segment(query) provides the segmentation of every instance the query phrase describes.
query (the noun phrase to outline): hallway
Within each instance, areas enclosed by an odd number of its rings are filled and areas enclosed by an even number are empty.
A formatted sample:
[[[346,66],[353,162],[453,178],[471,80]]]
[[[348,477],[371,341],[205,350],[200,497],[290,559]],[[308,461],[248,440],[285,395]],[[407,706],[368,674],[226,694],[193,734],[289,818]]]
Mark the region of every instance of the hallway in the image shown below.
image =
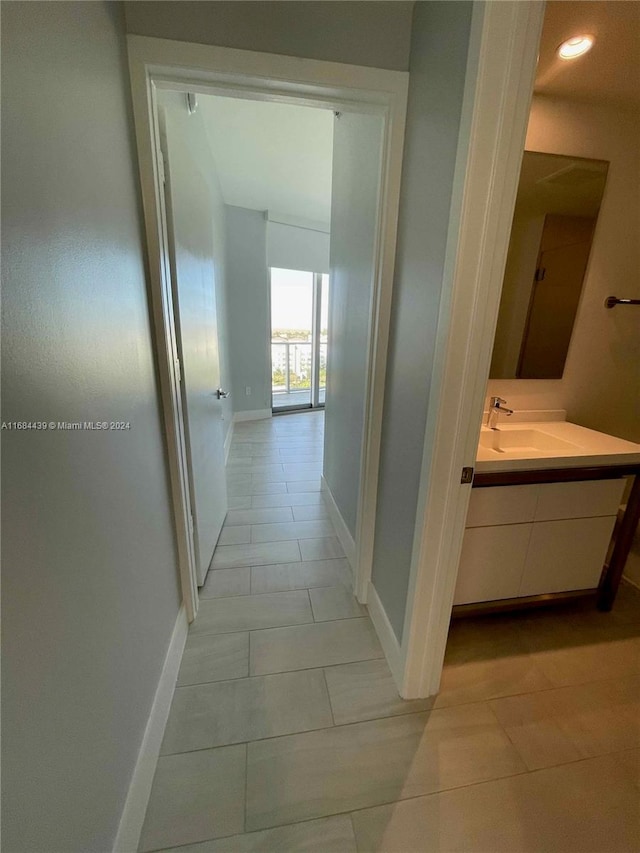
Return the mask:
[[[405,853],[430,850],[633,850],[639,829],[640,641],[637,636],[640,594],[625,584],[613,613],[602,614],[587,606],[457,622],[451,628],[441,692],[435,700],[402,701],[398,695],[366,610],[352,598],[349,569],[319,494],[324,413],[305,413],[236,425],[228,466],[229,512],[186,646],[142,836],[140,851],[179,849],[183,853],[292,853],[296,851]]]
[[[271,801],[281,788],[279,764],[262,754],[264,745],[288,742],[264,739],[305,732],[321,735],[349,719],[348,696],[340,698],[355,665],[374,675],[383,692],[395,692],[378,640],[365,609],[353,598],[350,570],[320,494],[323,450],[324,412],[307,412],[236,424],[227,467],[229,510],[206,583],[200,591],[200,609],[187,641],[140,848],[154,850],[304,820],[309,805]],[[327,851],[353,850],[350,818],[338,817],[253,838],[260,848],[284,849],[314,838]],[[319,815],[341,811],[328,787],[326,803],[319,805]],[[227,839],[220,850],[232,850]]]

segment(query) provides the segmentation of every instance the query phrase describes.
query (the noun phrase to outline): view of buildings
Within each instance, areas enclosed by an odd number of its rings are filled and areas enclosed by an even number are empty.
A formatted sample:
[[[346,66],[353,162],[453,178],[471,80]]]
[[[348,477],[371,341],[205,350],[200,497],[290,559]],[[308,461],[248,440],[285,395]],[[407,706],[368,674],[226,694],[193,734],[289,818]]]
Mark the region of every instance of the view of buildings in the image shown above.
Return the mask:
[[[304,271],[272,268],[270,272],[271,292],[271,327],[272,392],[274,396],[274,406],[283,405],[285,395],[290,403],[296,402],[304,405],[311,402],[314,355],[315,351],[319,362],[319,392],[323,392],[326,382],[329,276]],[[319,340],[314,340],[312,329],[320,326]]]
[[[311,332],[291,329],[274,329],[272,333],[271,348],[272,376],[272,389],[274,393],[310,389],[311,385],[312,351]],[[320,387],[324,389],[326,381],[327,330],[323,329],[321,333],[320,344]]]

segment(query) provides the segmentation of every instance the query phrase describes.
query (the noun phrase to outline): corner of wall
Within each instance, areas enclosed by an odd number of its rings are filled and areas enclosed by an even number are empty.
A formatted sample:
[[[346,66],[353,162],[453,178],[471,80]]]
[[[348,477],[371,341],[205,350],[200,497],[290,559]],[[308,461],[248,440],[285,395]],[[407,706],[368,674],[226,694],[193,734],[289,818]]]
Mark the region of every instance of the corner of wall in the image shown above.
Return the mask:
[[[373,624],[397,688],[402,697],[404,676],[403,653],[393,628],[373,583],[369,580],[367,595],[367,607]]]
[[[130,783],[114,846],[114,853],[137,853],[143,824],[173,696],[187,636],[188,626],[184,602],[179,611],[165,658],[163,667]]]
[[[234,420],[243,413],[271,411],[271,395],[269,285],[266,248],[266,223],[264,212],[226,205],[226,230],[228,291],[228,333]],[[245,393],[247,388],[251,389],[250,394]]]
[[[352,573],[352,578],[355,578],[356,562],[356,549],[354,539],[345,522],[323,474],[321,477],[321,492],[331,520],[335,529],[337,537],[344,551],[346,559],[349,563]]]

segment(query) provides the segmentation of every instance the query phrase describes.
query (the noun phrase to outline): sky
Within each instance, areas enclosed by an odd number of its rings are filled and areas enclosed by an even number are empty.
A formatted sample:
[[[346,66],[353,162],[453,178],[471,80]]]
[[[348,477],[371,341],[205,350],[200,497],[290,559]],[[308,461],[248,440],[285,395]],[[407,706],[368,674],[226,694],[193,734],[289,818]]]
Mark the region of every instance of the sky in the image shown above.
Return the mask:
[[[311,331],[312,317],[312,303],[313,273],[275,268],[271,268],[271,312],[273,329],[302,329]],[[328,299],[322,298],[321,329],[326,329],[328,321]],[[328,276],[323,274],[323,293],[327,290]]]

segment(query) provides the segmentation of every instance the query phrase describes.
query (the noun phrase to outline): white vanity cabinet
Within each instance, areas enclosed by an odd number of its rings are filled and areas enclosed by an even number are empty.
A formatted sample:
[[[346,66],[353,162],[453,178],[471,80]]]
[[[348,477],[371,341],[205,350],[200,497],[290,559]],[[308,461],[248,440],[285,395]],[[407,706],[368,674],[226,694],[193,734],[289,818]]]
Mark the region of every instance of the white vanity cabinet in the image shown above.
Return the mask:
[[[472,489],[454,602],[458,605],[576,590],[595,589],[598,585],[625,485],[625,478],[481,487]]]

